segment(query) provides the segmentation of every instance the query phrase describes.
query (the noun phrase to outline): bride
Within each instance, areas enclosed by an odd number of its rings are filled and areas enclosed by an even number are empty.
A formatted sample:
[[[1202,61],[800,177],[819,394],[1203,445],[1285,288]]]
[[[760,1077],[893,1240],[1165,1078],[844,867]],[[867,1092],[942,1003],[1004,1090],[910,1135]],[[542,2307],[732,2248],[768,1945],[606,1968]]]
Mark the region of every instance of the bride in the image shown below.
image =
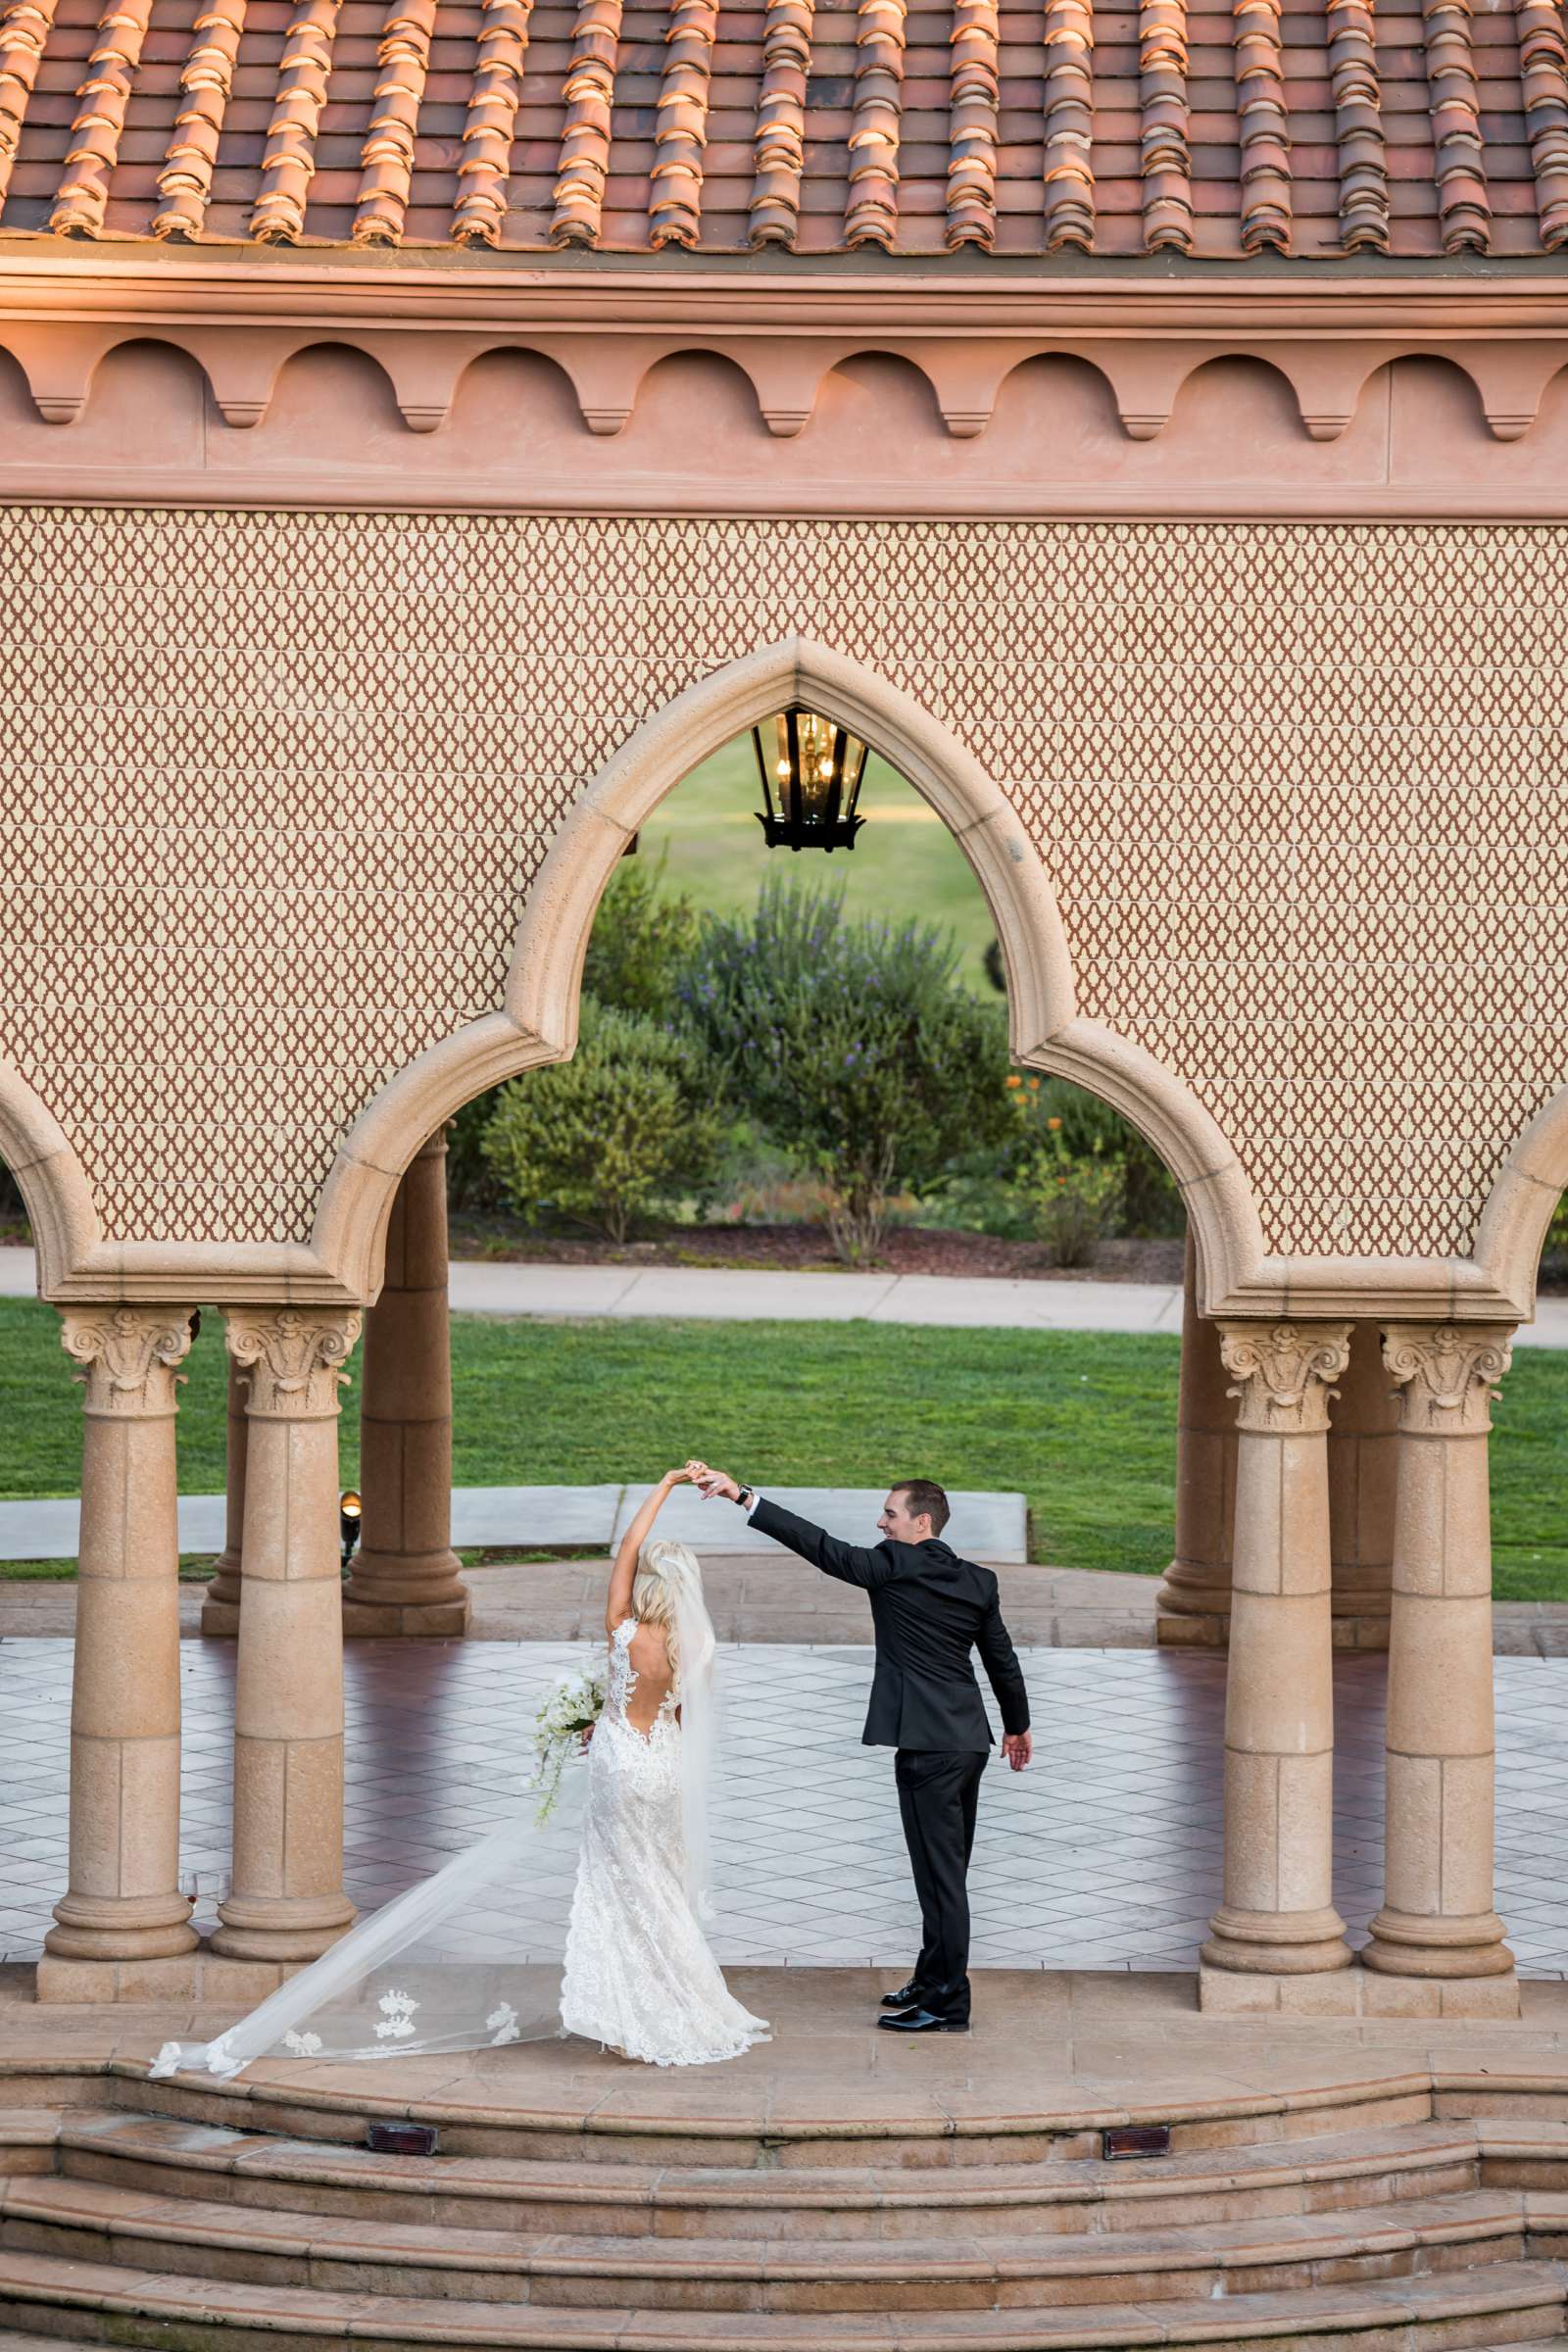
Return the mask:
[[[717,2063],[768,2038],[768,2028],[730,1995],[702,1930],[710,1914],[708,1798],[713,1779],[715,1641],[696,1557],[684,1544],[649,1539],[670,1490],[691,1478],[686,1467],[664,1474],[616,1549],[605,1612],[610,1650],[604,1712],[585,1740],[586,1767],[567,1776],[582,1818],[563,1965],[521,1950],[508,1963],[466,1964],[448,1948],[468,1908],[503,1881],[548,1891],[559,1840],[526,1799],[486,1838],[358,1925],[211,2043],[165,2042],[150,2072],[204,2071],[227,2080],[258,2057],[374,2059],[497,2045],[546,2034],[586,2035],[629,2058],[666,2067]]]
[[[685,1468],[666,1473],[635,1517],[617,1549],[605,1613],[611,1647],[606,1704],[591,1740],[588,1788],[578,1871],[567,1936],[561,2012],[563,2028],[660,2066],[702,2064],[730,2058],[767,2036],[767,2027],[730,1996],[699,1924],[710,1913],[707,1798],[712,1777],[714,1635],[703,1598],[699,1562],[685,1544],[649,1539],[659,1511],[674,1485],[691,1482]]]

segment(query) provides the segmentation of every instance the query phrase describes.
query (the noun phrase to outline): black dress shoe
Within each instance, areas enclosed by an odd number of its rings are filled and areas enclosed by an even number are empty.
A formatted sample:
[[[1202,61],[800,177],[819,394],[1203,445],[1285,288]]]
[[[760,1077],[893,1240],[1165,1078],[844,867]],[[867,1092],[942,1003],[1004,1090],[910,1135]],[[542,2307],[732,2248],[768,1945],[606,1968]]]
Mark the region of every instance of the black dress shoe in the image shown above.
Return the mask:
[[[882,2016],[878,2021],[879,2029],[901,2034],[968,2033],[970,2029],[968,2020],[951,2021],[921,2007],[915,2007],[902,2014]]]
[[[886,2009],[904,2010],[920,2005],[920,1989],[915,1980],[911,1978],[901,1989],[881,1995],[881,2006]]]

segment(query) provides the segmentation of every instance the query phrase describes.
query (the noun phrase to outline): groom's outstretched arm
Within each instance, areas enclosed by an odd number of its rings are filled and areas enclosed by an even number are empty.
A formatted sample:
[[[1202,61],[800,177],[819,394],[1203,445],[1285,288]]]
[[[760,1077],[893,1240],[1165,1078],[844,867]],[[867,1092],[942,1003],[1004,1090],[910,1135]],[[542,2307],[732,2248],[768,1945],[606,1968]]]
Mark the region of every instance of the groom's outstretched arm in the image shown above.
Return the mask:
[[[893,1571],[893,1562],[883,1547],[868,1548],[852,1545],[761,1495],[751,1513],[751,1524],[832,1577],[867,1590],[885,1581]]]

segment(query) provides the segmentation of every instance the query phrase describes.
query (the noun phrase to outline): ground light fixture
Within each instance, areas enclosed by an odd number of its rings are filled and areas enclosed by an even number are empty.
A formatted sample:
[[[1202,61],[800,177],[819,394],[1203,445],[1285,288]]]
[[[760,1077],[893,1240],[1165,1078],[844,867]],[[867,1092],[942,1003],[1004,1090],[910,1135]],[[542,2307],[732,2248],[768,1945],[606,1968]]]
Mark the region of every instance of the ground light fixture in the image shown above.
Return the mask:
[[[752,729],[766,808],[757,812],[768,847],[852,849],[863,819],[856,813],[868,747],[832,720],[795,705]]]
[[[340,1495],[341,1568],[347,1572],[360,1536],[363,1504],[361,1495],[356,1490],[344,1490]]]

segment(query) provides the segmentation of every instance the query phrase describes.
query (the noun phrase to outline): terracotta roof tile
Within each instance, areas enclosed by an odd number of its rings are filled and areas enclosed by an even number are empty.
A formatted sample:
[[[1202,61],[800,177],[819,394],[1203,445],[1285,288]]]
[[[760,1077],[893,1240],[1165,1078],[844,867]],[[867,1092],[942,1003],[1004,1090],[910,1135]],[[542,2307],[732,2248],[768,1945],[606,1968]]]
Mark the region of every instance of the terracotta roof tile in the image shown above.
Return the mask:
[[[695,249],[700,241],[705,150],[707,146],[712,55],[718,21],[717,0],[671,0],[665,63],[658,101],[655,158],[652,168],[652,243]]]
[[[1088,0],[1046,0],[1045,151],[1043,161],[1046,243],[1048,251],[1093,250],[1096,207],[1093,156],[1093,72],[1095,41],[1093,13]]]
[[[1139,0],[1140,93],[1142,102],[1141,168],[1144,185],[1143,216],[1147,250],[1187,253],[1193,249],[1193,203],[1189,125],[1187,13],[1183,0]]]
[[[1557,0],[1520,0],[1518,23],[1523,101],[1543,246],[1549,252],[1568,247],[1568,44],[1565,40],[1563,15]]]
[[[553,244],[590,246],[598,242],[610,166],[612,112],[621,13],[620,0],[583,0],[577,14],[564,88],[566,106],[550,236]]]
[[[1231,0],[1230,8],[1164,0],[1112,8],[1090,0],[949,0],[940,8],[862,0],[0,0],[0,229],[15,233],[544,248],[551,243],[637,251],[667,243],[721,254],[768,244],[814,254],[864,244],[887,252],[1248,253],[1540,254],[1568,250],[1568,54],[1560,0]]]
[[[317,171],[316,140],[325,97],[338,13],[338,0],[303,0],[286,33],[262,163],[261,184],[249,231],[260,242],[295,242],[304,232],[307,199]]]
[[[74,120],[58,195],[50,216],[50,227],[57,232],[98,233],[104,226],[110,187],[128,102],[147,28],[151,0],[107,0],[85,77],[77,87],[78,109]]]
[[[1424,0],[1423,16],[1443,243],[1446,253],[1489,250],[1491,215],[1480,118],[1480,100],[1471,36],[1470,0]]]
[[[843,240],[848,247],[870,245],[891,251],[897,242],[900,131],[906,28],[904,0],[859,0],[853,120],[849,139],[849,197]]]

